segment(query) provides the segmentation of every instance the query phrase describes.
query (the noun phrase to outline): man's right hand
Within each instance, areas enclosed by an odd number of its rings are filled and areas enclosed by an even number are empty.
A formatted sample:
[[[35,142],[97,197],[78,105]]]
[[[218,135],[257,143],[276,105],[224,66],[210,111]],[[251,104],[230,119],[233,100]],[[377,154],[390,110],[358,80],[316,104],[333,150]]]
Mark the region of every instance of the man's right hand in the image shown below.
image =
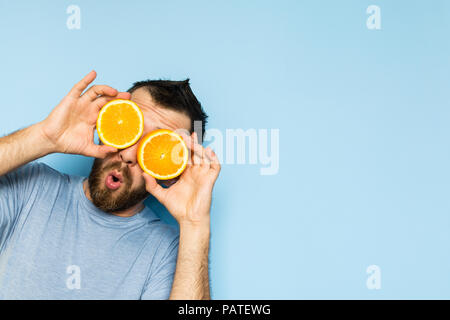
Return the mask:
[[[94,143],[94,132],[99,112],[102,106],[112,99],[130,99],[130,93],[124,92],[118,92],[117,90],[105,85],[95,85],[90,88],[84,93],[83,92],[87,87],[96,77],[96,72],[92,71],[76,84],[57,106],[52,111],[46,119],[42,121],[40,126],[44,138],[48,140],[53,152],[85,155],[91,157],[102,158],[106,157],[108,153],[117,152],[117,149],[106,145],[98,145]]]

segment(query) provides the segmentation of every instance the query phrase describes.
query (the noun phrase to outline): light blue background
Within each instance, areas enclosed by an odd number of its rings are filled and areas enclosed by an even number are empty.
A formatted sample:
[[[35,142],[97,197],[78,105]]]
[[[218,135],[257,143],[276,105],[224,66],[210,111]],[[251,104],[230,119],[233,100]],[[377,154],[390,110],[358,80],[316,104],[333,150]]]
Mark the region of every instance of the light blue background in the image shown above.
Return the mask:
[[[276,176],[260,176],[258,165],[224,165],[215,190],[212,217],[211,278],[213,297],[217,299],[291,299],[318,298],[333,299],[450,298],[450,235],[449,166],[450,4],[447,0],[417,1],[348,0],[343,1],[108,1],[1,1],[0,5],[0,93],[0,134],[5,134],[44,119],[75,82],[92,69],[99,73],[98,81],[125,91],[134,81],[150,78],[178,79],[191,78],[192,88],[210,116],[209,128],[280,128],[280,170]],[[55,154],[43,160],[62,172],[88,175],[92,159],[79,156]],[[382,30],[375,31],[366,29],[366,9],[371,3],[381,7]],[[81,30],[68,30],[66,9],[71,3],[81,7]],[[368,290],[366,268],[373,263],[381,268],[381,290]],[[170,222],[171,218],[162,213],[164,219]]]

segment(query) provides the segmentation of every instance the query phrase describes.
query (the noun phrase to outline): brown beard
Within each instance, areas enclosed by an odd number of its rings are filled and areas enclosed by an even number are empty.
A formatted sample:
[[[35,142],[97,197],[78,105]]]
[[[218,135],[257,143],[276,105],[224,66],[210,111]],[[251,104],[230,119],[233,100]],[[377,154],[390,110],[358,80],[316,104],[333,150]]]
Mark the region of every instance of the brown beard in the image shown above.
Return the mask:
[[[96,207],[105,212],[112,213],[123,211],[134,206],[147,198],[149,194],[146,190],[144,179],[142,182],[136,189],[131,190],[130,187],[132,184],[132,177],[128,165],[121,169],[122,165],[119,161],[109,163],[103,167],[103,159],[95,158],[90,174],[88,178],[90,195],[93,203]],[[122,174],[123,178],[122,184],[118,190],[110,190],[105,185],[105,172],[106,172],[116,169]]]

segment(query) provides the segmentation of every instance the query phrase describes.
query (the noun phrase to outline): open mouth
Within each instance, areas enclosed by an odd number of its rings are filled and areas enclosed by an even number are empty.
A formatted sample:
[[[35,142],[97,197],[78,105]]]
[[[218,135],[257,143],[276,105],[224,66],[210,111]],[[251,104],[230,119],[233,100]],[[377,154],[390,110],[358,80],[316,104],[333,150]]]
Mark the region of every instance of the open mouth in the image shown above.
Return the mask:
[[[116,190],[120,187],[123,182],[123,178],[121,174],[116,171],[112,171],[106,176],[105,180],[105,184],[108,189],[112,190]]]

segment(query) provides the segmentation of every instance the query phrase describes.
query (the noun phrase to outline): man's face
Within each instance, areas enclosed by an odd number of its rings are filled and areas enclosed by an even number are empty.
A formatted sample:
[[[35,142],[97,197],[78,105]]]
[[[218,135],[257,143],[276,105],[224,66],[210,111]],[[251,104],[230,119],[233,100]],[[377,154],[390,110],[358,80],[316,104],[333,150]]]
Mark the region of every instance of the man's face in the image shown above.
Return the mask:
[[[88,180],[89,182],[89,190],[94,205],[103,211],[113,213],[125,210],[143,201],[150,194],[146,191],[144,178],[142,176],[142,170],[138,164],[136,154],[140,139],[136,144],[111,155],[104,159],[95,158]],[[139,88],[132,93],[131,98],[141,109],[144,115],[144,132],[142,138],[149,132],[158,129],[168,129],[175,130],[179,129],[190,130],[191,122],[189,117],[183,113],[167,109],[159,106],[155,104],[147,90],[143,88]],[[107,187],[106,179],[120,180],[120,186],[114,190]]]

